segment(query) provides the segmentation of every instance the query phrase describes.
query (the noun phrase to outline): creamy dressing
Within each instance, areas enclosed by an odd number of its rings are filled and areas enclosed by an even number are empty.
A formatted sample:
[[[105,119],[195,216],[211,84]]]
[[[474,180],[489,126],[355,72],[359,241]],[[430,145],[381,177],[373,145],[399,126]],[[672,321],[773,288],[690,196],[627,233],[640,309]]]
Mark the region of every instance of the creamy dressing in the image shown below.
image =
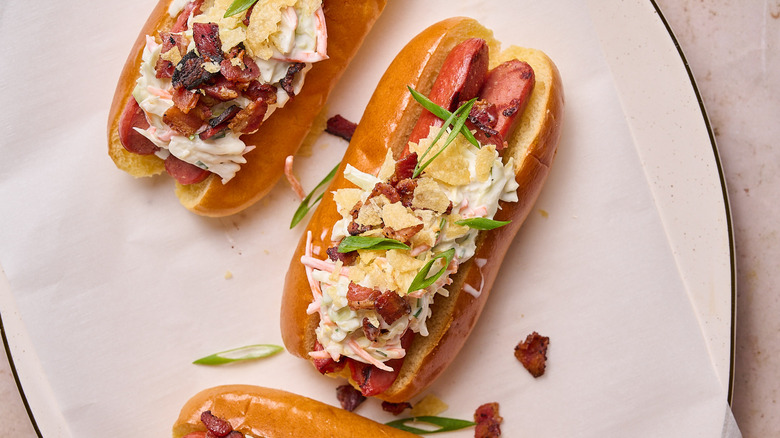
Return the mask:
[[[223,136],[218,135],[203,141],[197,134],[190,137],[179,135],[163,122],[163,114],[174,105],[172,98],[173,89],[169,78],[157,79],[155,67],[160,55],[161,47],[152,36],[147,36],[138,78],[132,94],[143,110],[150,125],[147,129],[133,128],[160,148],[156,155],[163,159],[171,154],[184,161],[219,175],[223,183],[227,183],[247,160],[242,156],[253,149],[240,140],[240,135],[229,131]],[[278,108],[283,107],[291,98],[279,85],[279,81],[284,78],[291,64],[300,60],[297,56],[317,50],[319,44],[324,47],[326,35],[324,28],[319,28],[318,17],[322,12],[321,7],[312,14],[306,15],[303,9],[290,7],[283,15],[279,30],[274,36],[275,41],[281,42],[282,53],[274,46],[276,56],[269,59],[253,58],[260,70],[258,81],[276,86],[277,102],[269,105],[264,117],[264,121]],[[239,19],[219,19],[221,41],[241,42],[246,28]],[[313,56],[303,57],[307,66],[295,75],[292,85],[295,95],[301,91],[306,74],[314,62],[328,58],[323,52],[316,60]],[[244,109],[250,102],[246,97],[241,96],[212,108],[215,116],[232,104]],[[188,18],[190,23],[225,14],[223,10],[213,10],[217,5],[197,16]],[[179,14],[189,2],[188,0],[173,0],[167,12],[173,17]],[[195,48],[191,27],[183,33],[190,41],[188,51]],[[226,23],[236,28],[222,28]],[[244,18],[240,13],[237,18]]]
[[[411,293],[412,299],[407,300],[412,310],[390,325],[386,324],[374,309],[353,310],[348,306],[347,294],[350,281],[347,274],[339,273],[334,281],[334,275],[317,268],[311,268],[311,280],[316,282],[322,292],[322,298],[309,307],[309,313],[320,313],[320,324],[316,331],[318,341],[326,352],[335,360],[345,356],[364,363],[371,363],[383,370],[381,363],[391,359],[403,357],[405,353],[399,342],[407,328],[423,336],[428,336],[426,321],[431,315],[430,307],[438,293],[446,297],[449,293],[445,287],[451,283],[451,275],[456,272],[458,265],[473,257],[476,249],[475,240],[479,231],[474,229],[448,238],[447,229],[450,225],[442,214],[432,218],[431,222],[445,224],[443,229],[439,230],[434,247],[417,253],[405,251],[408,255],[415,254],[418,260],[427,261],[435,255],[454,248],[456,256],[444,275],[428,288]],[[476,147],[472,146],[463,154],[467,159],[471,182],[456,187],[438,182],[439,187],[453,204],[453,211],[461,210],[460,217],[478,216],[492,219],[499,208],[499,201],[516,202],[518,185],[515,180],[514,165],[511,158],[504,164],[500,156],[495,151],[488,179],[481,181],[476,176]],[[363,190],[360,200],[365,203],[373,187],[381,181],[378,177],[361,171],[348,164],[344,172],[345,178]],[[333,225],[331,240],[336,243],[349,234],[347,228],[353,217],[343,213],[353,206],[336,205],[343,217]],[[400,274],[388,260],[390,255],[387,251],[384,256],[378,255],[372,262],[380,267],[378,275],[392,277]],[[363,318],[368,318],[369,323],[384,330],[374,342],[367,339],[362,329]],[[371,289],[379,286],[377,279],[368,275],[354,282]],[[441,264],[433,264],[432,274],[442,268]],[[407,290],[395,290],[402,297],[407,295]],[[467,293],[478,296],[479,292],[471,288]],[[331,260],[320,261],[333,265]],[[484,265],[484,259],[480,259],[478,264]],[[364,351],[355,351],[357,346]]]

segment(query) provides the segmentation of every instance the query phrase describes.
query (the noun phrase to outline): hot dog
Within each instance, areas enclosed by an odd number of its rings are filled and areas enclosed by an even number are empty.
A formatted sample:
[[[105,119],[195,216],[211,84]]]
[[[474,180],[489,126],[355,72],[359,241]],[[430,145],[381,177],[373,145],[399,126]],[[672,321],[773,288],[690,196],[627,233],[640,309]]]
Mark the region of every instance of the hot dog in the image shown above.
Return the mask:
[[[225,216],[244,209],[263,197],[283,174],[285,158],[297,151],[325,103],[330,92],[384,7],[386,0],[355,2],[332,0],[260,0],[245,11],[226,17],[233,0],[160,0],[144,26],[130,53],[119,79],[108,118],[108,147],[110,156],[118,167],[136,177],[150,176],[166,172],[176,179],[176,194],[185,207],[198,214],[209,216]]]
[[[226,436],[230,438],[241,438],[245,436],[274,438],[275,437],[328,437],[332,436],[361,438],[366,437],[414,437],[415,435],[378,423],[353,413],[298,395],[280,390],[248,385],[228,385],[210,388],[200,392],[187,401],[173,427],[172,434],[173,438],[203,438],[209,436]],[[211,430],[212,435],[207,435],[207,430]]]
[[[397,56],[383,76],[355,132],[338,173],[304,231],[287,272],[281,310],[282,338],[289,352],[311,361],[322,374],[343,376],[364,393],[395,403],[409,400],[433,382],[454,359],[482,311],[506,251],[539,194],[558,148],[563,112],[563,92],[558,70],[549,58],[539,50],[511,47],[501,53],[491,31],[468,18],[452,18],[433,25],[414,38]],[[481,141],[478,149],[461,134],[417,176],[421,158],[444,122],[423,109],[405,86],[427,96],[443,110],[454,111],[464,102],[474,98],[466,126]],[[356,235],[390,238],[406,245],[409,249],[349,250],[339,245]],[[458,221],[471,216],[512,222],[488,231],[479,231]],[[432,150],[441,150],[447,131]],[[432,285],[416,281],[431,276]]]

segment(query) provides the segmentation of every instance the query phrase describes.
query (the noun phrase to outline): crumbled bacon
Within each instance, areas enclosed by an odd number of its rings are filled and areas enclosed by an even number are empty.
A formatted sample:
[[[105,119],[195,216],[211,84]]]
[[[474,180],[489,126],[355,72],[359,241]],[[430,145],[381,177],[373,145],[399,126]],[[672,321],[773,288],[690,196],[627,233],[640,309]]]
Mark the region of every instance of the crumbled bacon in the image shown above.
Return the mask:
[[[239,96],[239,92],[235,83],[228,80],[222,76],[217,76],[209,84],[201,86],[200,88],[206,95],[214,98],[220,101],[226,101],[234,99]]]
[[[483,144],[494,144],[500,150],[503,146],[503,139],[500,133],[495,128],[498,122],[498,110],[496,105],[483,100],[476,101],[469,114],[468,119],[468,125],[471,129],[476,128],[476,132],[475,137]]]
[[[299,62],[294,62],[296,63],[291,63],[284,78],[279,81],[281,87],[290,97],[294,97],[295,93],[294,92],[293,82],[296,74],[299,72],[305,67],[305,63]]]
[[[192,24],[193,38],[197,49],[202,58],[209,62],[221,63],[224,58],[222,50],[222,44],[219,35],[219,26],[215,23],[196,23]]]
[[[418,157],[416,152],[413,152],[398,160],[395,165],[395,172],[392,178],[396,181],[400,181],[405,179],[412,178],[414,170],[417,165],[418,161]]]
[[[354,123],[337,114],[326,121],[326,132],[344,139],[350,141],[358,124]]]
[[[382,317],[385,322],[389,325],[405,315],[411,313],[411,308],[405,299],[393,291],[385,291],[375,299],[375,305],[377,313]]]
[[[520,342],[515,348],[514,355],[531,374],[533,377],[539,377],[544,374],[546,363],[546,354],[549,341],[549,337],[540,336],[536,331],[526,337],[525,341]]]
[[[417,179],[406,178],[397,182],[395,186],[396,190],[400,196],[402,205],[406,207],[411,207],[414,197],[414,192],[417,186]]]
[[[172,84],[174,88],[184,87],[190,90],[197,88],[205,82],[215,76],[215,73],[211,73],[205,70],[203,66],[203,58],[199,57],[194,50],[185,54],[177,65],[172,75]]]
[[[243,93],[248,98],[252,100],[262,100],[271,105],[276,103],[277,99],[277,88],[269,84],[261,84],[259,81],[255,80],[249,83]]]
[[[216,437],[224,437],[234,430],[233,429],[229,422],[215,416],[209,411],[204,411],[201,415],[201,422],[205,425],[209,432],[213,433]]]
[[[412,405],[408,402],[392,403],[384,400],[381,404],[382,409],[387,412],[389,412],[396,416],[402,413],[404,410],[412,408]]]
[[[237,114],[229,124],[229,128],[233,131],[239,133],[251,133],[256,132],[262,122],[268,107],[265,101],[261,100],[256,100],[251,102]]]
[[[353,219],[357,219],[358,216],[363,204],[362,201],[357,201],[357,202],[352,208],[350,211],[350,214]]]
[[[196,105],[196,107],[185,113],[177,107],[173,106],[166,111],[163,116],[163,121],[174,130],[184,136],[190,136],[195,134],[200,128],[206,118],[210,117],[211,113],[210,108],[200,105]]]
[[[233,82],[248,83],[256,79],[260,76],[260,69],[252,58],[248,56],[243,56],[243,51],[241,51],[239,56],[229,59],[223,60],[220,64],[220,72],[226,79]],[[235,66],[231,60],[236,58],[240,58],[242,62]]]
[[[343,265],[348,266],[354,264],[356,260],[358,255],[357,251],[351,251],[344,253],[338,251],[338,245],[327,249],[326,252],[330,260],[337,261],[342,261]]]
[[[361,392],[350,385],[346,384],[337,387],[337,397],[343,409],[351,412],[367,399]]]
[[[186,41],[182,34],[177,34],[169,32],[161,32],[160,37],[162,42],[161,47],[161,53],[166,53],[175,47],[177,47],[180,54],[186,53],[187,47]],[[159,57],[155,66],[156,76],[158,78],[171,78],[175,69],[175,65],[170,61]]]
[[[371,230],[371,227],[367,225],[361,225],[354,221],[352,221],[347,225],[347,230],[350,235],[355,236],[363,233],[367,231]]]
[[[242,22],[245,26],[249,26],[250,20],[251,15],[255,4],[254,3],[247,9],[246,14]]]
[[[404,228],[399,230],[395,230],[390,227],[385,227],[382,231],[383,235],[387,238],[394,239],[407,244],[412,237],[423,229],[424,225],[422,223],[417,225]]]
[[[499,414],[499,407],[498,403],[487,403],[478,407],[474,415],[474,420],[476,424],[475,429],[475,438],[495,438],[500,437],[501,434],[500,425],[503,419]]]
[[[365,336],[368,340],[373,342],[376,341],[381,332],[381,330],[377,327],[372,324],[371,323],[368,318],[364,317],[362,321],[362,328]]]
[[[220,115],[209,120],[208,123],[209,127],[198,135],[201,139],[206,140],[218,134],[227,128],[230,121],[241,109],[236,105],[231,105],[230,107],[223,111]]]
[[[179,108],[183,113],[187,114],[191,110],[198,104],[201,93],[193,92],[182,87],[175,89],[172,94],[172,100],[175,106]]]
[[[378,290],[358,285],[354,282],[350,282],[346,296],[350,308],[354,310],[365,309],[373,309],[375,306],[375,301],[382,293]]]
[[[384,195],[389,201],[391,203],[399,202],[401,199],[399,194],[395,188],[391,185],[383,182],[378,182],[374,187],[368,198],[369,199],[380,195]]]

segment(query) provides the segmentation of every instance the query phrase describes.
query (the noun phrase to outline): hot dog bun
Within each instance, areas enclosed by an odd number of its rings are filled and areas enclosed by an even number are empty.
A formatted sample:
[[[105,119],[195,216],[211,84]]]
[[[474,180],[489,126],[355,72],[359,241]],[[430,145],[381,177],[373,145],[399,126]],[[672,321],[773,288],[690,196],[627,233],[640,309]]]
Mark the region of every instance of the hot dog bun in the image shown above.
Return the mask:
[[[378,423],[348,411],[328,405],[324,403],[285,391],[249,385],[229,385],[210,388],[200,392],[187,401],[173,427],[172,434],[173,438],[181,438],[190,433],[207,430],[201,421],[201,412],[210,411],[213,415],[229,422],[234,430],[256,437],[323,437],[332,436],[361,438],[366,437],[414,437],[415,435]]]
[[[315,329],[320,321],[317,314],[307,315],[307,309],[312,297],[305,270],[299,259],[304,254],[307,231],[312,233],[314,247],[328,248],[331,244],[328,239],[330,230],[341,217],[334,205],[333,193],[336,189],[352,186],[343,176],[344,167],[348,163],[365,172],[376,174],[385,158],[386,150],[391,149],[396,157],[405,146],[408,136],[421,112],[421,108],[406,91],[406,84],[427,95],[446,56],[455,45],[468,38],[478,37],[487,40],[491,50],[491,67],[513,58],[528,62],[536,73],[536,83],[528,104],[503,156],[505,161],[511,156],[514,160],[519,202],[503,203],[495,219],[513,221],[508,226],[478,233],[476,255],[460,266],[449,289],[449,297],[436,297],[428,324],[429,336],[416,336],[408,351],[399,375],[391,387],[376,397],[393,402],[407,401],[425,389],[452,362],[468,336],[484,306],[503,258],[514,236],[529,213],[548,174],[560,137],[564,103],[561,80],[557,68],[545,54],[538,50],[516,47],[500,52],[491,32],[472,19],[452,18],[433,25],[414,38],[397,56],[384,75],[370,101],[346,152],[341,168],[312,217],[300,241],[287,274],[281,310],[281,326],[284,343],[291,353],[308,359],[316,340]],[[477,297],[464,291],[465,286],[480,292]],[[490,261],[480,268],[475,261],[483,258]],[[349,378],[349,371],[345,370],[341,374]]]
[[[268,193],[283,173],[285,158],[297,152],[317,116],[323,108],[331,91],[386,4],[386,0],[350,1],[325,0],[323,6],[328,35],[328,59],[314,64],[306,76],[302,91],[283,107],[272,114],[255,133],[241,136],[244,143],[258,147],[244,155],[247,161],[233,179],[224,184],[217,175],[212,174],[202,182],[186,185],[176,183],[176,195],[184,206],[195,213],[206,216],[226,216],[247,208]],[[129,100],[137,78],[146,35],[157,35],[160,30],[170,29],[175,19],[168,15],[167,10],[172,0],[160,0],[148,19],[131,50],[118,82],[108,117],[108,143],[109,155],[118,167],[136,177],[152,176],[164,172],[164,161],[153,155],[139,155],[126,151],[119,138],[119,123],[122,112]]]

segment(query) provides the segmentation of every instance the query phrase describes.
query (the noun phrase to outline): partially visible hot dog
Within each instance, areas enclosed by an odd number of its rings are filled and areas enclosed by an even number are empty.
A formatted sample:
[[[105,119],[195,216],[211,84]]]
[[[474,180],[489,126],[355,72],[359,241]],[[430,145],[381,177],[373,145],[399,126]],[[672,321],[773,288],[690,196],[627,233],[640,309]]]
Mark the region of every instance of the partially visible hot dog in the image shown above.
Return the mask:
[[[387,0],[348,2],[336,0],[287,2],[290,6],[251,8],[234,16],[224,16],[234,0],[186,1],[160,0],[142,30],[131,51],[117,85],[108,120],[108,153],[119,168],[137,177],[155,175],[166,171],[176,179],[176,193],[183,205],[194,212],[209,216],[226,216],[246,208],[265,195],[284,172],[284,159],[297,151],[325,103],[330,92],[384,7]]]
[[[281,437],[332,437],[355,438],[373,437],[380,438],[411,438],[415,435],[381,424],[347,411],[305,397],[280,390],[248,385],[227,385],[206,389],[192,397],[183,407],[172,429],[172,438],[202,438],[224,436],[231,438],[256,437],[272,438]]]
[[[288,270],[281,310],[282,337],[289,352],[317,363],[319,370],[346,377],[363,392],[393,402],[407,401],[424,389],[454,360],[482,310],[507,249],[540,192],[557,149],[564,110],[560,76],[553,62],[539,50],[512,47],[500,53],[491,32],[469,18],[453,18],[433,25],[412,40],[393,61],[380,82],[351,141],[340,170],[308,224]],[[428,116],[403,87],[407,85],[439,102],[444,109],[452,110],[469,97],[478,97],[467,122],[484,140],[479,150],[458,134],[447,150],[420,173],[415,171],[442,122]],[[332,257],[332,250],[349,237],[388,237],[407,245],[408,249],[357,250],[357,257]],[[454,66],[477,65],[473,38],[483,39],[491,58],[488,68],[478,75]],[[454,222],[470,217],[483,217],[512,223],[482,233]],[[390,291],[406,302],[408,309],[398,305],[386,310],[377,299]],[[413,286],[422,271],[422,278],[433,276],[432,284]],[[422,265],[435,259],[439,264],[426,273]],[[350,296],[349,291],[367,287],[369,292]],[[491,192],[489,203],[473,195]],[[409,332],[415,332],[410,346],[406,344]],[[500,139],[498,147],[491,146],[492,140]],[[451,53],[460,54],[451,61]]]

